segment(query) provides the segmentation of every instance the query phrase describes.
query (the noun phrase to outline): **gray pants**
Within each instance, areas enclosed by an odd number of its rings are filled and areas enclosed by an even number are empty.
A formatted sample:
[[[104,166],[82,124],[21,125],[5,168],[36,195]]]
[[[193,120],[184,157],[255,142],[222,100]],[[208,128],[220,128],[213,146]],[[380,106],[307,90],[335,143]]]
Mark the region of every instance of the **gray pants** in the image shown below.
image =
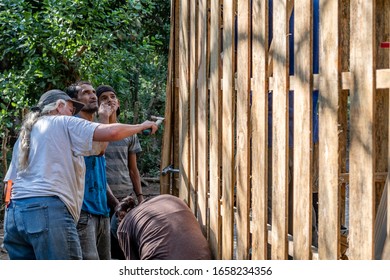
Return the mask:
[[[77,229],[80,241],[82,251],[82,255],[83,259],[88,260],[107,260],[111,259],[110,227],[110,218],[108,217],[93,215],[84,211],[81,211],[80,219],[77,225]]]

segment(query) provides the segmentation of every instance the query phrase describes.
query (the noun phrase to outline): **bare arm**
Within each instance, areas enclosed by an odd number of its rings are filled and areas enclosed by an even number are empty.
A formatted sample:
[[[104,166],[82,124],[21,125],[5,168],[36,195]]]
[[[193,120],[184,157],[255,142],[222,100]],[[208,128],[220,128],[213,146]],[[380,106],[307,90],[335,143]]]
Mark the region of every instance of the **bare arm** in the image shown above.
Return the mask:
[[[146,121],[141,124],[133,125],[116,123],[114,124],[101,124],[95,129],[93,137],[93,141],[117,141],[133,135],[141,132],[146,129],[151,128],[152,130],[151,134],[154,134],[158,128],[155,122],[150,121]]]
[[[110,122],[110,116],[114,114],[113,113],[112,107],[107,104],[103,103],[99,105],[98,114],[99,117],[98,122],[102,124],[109,124]],[[100,148],[101,150],[99,155],[103,155],[104,154],[109,142],[101,142],[100,144]]]
[[[108,183],[106,189],[107,198],[107,202],[110,208],[115,210],[115,209],[119,203],[119,200],[113,195],[112,191],[109,186]]]
[[[133,189],[139,203],[143,201],[144,199],[142,192],[141,182],[139,170],[137,164],[137,157],[135,153],[129,153],[128,158],[128,164],[129,174],[133,185]]]

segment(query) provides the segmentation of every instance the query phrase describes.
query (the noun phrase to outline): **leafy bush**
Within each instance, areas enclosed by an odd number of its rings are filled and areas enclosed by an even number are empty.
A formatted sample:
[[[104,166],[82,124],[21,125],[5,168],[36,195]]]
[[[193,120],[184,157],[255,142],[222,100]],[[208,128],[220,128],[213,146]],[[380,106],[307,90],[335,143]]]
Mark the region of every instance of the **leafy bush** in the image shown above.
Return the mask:
[[[168,53],[170,1],[166,0],[122,0],[118,1],[104,0],[2,0],[0,4],[0,73],[0,139],[4,144],[0,155],[3,160],[3,167],[1,172],[5,172],[7,160],[4,145],[11,149],[11,144],[19,129],[20,121],[28,108],[36,103],[42,93],[53,88],[65,89],[70,84],[80,79],[91,81],[96,87],[101,84],[109,84],[115,88],[121,101],[122,122],[140,122],[152,115],[164,115],[164,107],[167,57]],[[142,141],[143,150],[153,152],[140,158],[140,166],[149,173],[160,168],[155,163],[159,161],[160,153],[159,138],[152,148],[148,147],[152,141]]]

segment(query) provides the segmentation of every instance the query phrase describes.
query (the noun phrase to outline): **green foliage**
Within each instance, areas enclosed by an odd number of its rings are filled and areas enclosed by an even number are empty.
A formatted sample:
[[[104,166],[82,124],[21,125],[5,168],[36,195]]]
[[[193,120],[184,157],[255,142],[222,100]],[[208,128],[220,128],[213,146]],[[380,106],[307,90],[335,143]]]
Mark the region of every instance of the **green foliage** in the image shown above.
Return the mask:
[[[109,84],[115,88],[121,101],[122,121],[131,122],[135,119],[135,109],[139,108],[136,119],[140,122],[151,115],[164,115],[164,107],[167,57],[168,51],[170,0],[121,0],[117,1],[109,0],[2,0],[0,4],[0,99],[0,139],[4,137],[6,127],[12,134],[16,134],[25,109],[35,104],[42,93],[53,88],[65,89],[69,85],[78,80],[90,80],[96,87],[101,84]],[[152,150],[154,157],[148,155],[145,161],[141,160],[141,165],[145,167],[144,173],[155,172],[146,168],[153,165],[157,171],[159,166],[155,164],[159,159],[160,151]],[[149,141],[141,142],[145,151],[151,150]],[[161,141],[153,144],[158,147]],[[157,105],[150,108],[150,104]]]

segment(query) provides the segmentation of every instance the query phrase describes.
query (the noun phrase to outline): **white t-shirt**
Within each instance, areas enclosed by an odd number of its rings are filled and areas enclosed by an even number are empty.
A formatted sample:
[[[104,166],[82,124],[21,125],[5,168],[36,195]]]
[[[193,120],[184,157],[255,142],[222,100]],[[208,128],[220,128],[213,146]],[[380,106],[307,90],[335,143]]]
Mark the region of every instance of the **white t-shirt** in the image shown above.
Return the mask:
[[[42,196],[58,196],[65,204],[77,223],[79,217],[84,193],[85,165],[83,156],[95,155],[100,153],[102,142],[93,142],[93,134],[99,123],[90,122],[83,119],[69,116],[46,116],[39,118],[34,125],[31,133],[29,159],[27,168],[21,172],[17,171],[11,196],[12,199],[17,199]],[[14,173],[18,166],[19,138],[15,145],[13,156],[9,172],[10,174]]]

